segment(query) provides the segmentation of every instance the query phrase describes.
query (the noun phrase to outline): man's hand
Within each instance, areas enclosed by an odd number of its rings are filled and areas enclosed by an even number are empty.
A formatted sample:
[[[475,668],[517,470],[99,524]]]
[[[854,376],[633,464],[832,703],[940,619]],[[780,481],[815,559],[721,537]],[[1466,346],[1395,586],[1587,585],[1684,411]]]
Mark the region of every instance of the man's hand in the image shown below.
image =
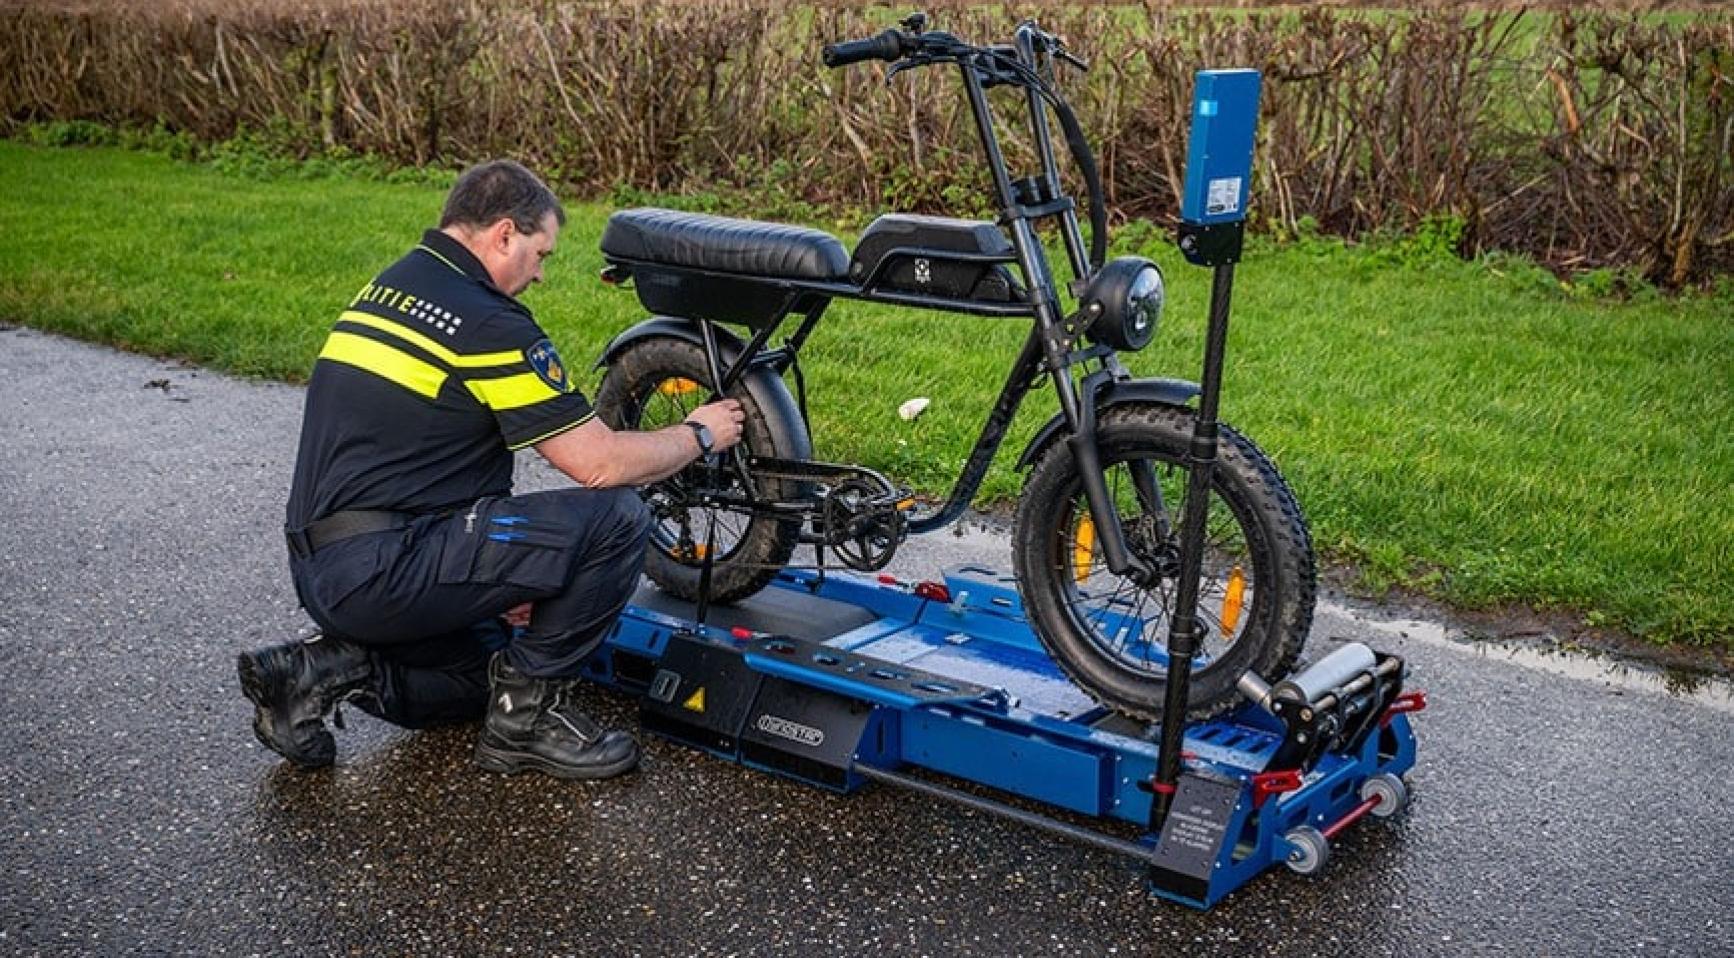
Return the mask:
[[[694,461],[697,443],[693,430],[681,423],[646,432],[612,430],[599,418],[593,417],[577,427],[559,433],[534,446],[548,461],[574,480],[592,489],[649,484],[679,472]],[[726,399],[693,409],[686,419],[704,425],[712,435],[714,452],[727,449],[740,442],[745,414],[738,400]]]
[[[712,452],[721,452],[740,442],[745,415],[740,403],[734,399],[723,399],[697,408],[687,415],[686,421],[697,422],[707,428],[713,438]]]

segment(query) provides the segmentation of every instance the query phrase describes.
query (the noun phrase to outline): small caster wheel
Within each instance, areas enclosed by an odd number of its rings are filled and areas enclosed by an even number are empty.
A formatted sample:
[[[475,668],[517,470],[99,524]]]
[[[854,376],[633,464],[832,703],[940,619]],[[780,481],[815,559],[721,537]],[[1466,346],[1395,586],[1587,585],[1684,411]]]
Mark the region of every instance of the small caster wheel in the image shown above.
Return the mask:
[[[1401,813],[1408,804],[1408,789],[1400,778],[1389,773],[1379,773],[1370,777],[1364,782],[1359,791],[1360,798],[1364,801],[1376,797],[1380,801],[1370,809],[1370,814],[1377,819],[1389,819]]]
[[[1322,870],[1328,861],[1330,848],[1328,841],[1320,831],[1310,826],[1300,826],[1288,832],[1283,838],[1292,846],[1284,864],[1291,870],[1300,875],[1313,875]]]

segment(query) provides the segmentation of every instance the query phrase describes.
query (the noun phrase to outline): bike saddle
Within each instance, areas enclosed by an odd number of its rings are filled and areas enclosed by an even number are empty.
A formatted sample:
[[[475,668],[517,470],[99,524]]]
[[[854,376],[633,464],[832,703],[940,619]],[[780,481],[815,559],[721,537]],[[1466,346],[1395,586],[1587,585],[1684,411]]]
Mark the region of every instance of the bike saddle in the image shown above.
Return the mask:
[[[610,217],[600,243],[604,257],[756,276],[816,280],[838,280],[846,278],[850,259],[842,243],[832,236],[816,229],[657,208],[641,208],[617,212]]]

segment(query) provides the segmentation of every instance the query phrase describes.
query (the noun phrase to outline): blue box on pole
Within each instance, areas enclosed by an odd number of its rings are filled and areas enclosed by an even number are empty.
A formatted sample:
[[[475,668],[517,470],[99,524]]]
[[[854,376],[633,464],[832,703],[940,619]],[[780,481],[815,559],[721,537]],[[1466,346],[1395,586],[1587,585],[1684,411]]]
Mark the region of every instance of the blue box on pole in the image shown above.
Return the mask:
[[[1213,225],[1244,220],[1251,175],[1262,75],[1255,69],[1204,70],[1197,73],[1186,174],[1182,199],[1181,220],[1194,225]]]

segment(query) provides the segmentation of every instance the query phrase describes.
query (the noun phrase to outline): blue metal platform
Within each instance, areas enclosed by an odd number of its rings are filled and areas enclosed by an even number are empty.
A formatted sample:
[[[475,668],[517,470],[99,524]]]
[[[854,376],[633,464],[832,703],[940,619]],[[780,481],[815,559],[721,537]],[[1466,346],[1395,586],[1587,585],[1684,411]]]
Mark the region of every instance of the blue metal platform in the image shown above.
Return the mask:
[[[739,606],[713,608],[702,630],[691,620],[691,608],[645,587],[586,668],[591,680],[644,696],[645,728],[728,759],[846,793],[870,780],[892,783],[1006,814],[1138,858],[1151,869],[1153,891],[1195,907],[1207,907],[1270,866],[1324,854],[1291,840],[1302,826],[1329,835],[1370,811],[1381,817],[1398,809],[1366,796],[1369,778],[1391,783],[1414,765],[1415,740],[1403,709],[1389,708],[1353,754],[1326,752],[1290,774],[1267,773],[1286,733],[1283,721],[1253,704],[1187,728],[1185,773],[1163,833],[1149,833],[1158,739],[1155,730],[1100,709],[1049,660],[1026,621],[1014,582],[990,570],[967,566],[946,571],[942,583],[914,583],[842,573],[781,572],[771,587]],[[957,790],[948,780],[961,780],[1093,819],[1113,820],[1147,830],[1133,840],[1123,824],[1098,831],[1048,819]]]

